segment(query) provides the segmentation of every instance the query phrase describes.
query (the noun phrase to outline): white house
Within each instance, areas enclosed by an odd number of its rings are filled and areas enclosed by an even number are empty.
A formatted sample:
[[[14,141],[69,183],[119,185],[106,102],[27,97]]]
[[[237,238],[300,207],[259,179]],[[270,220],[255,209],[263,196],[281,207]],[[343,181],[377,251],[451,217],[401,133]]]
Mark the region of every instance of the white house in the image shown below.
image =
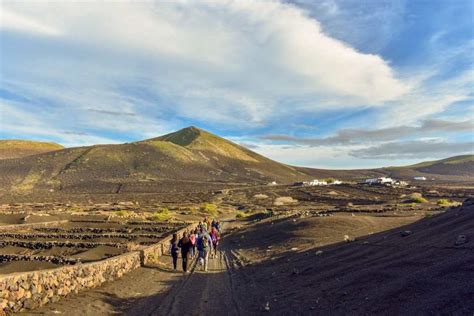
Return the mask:
[[[421,181],[426,181],[426,177],[422,176],[416,176],[415,178],[414,176],[414,180]]]
[[[367,184],[375,185],[378,184],[392,184],[396,181],[391,178],[387,177],[379,177],[381,178],[376,178],[368,179],[364,182]]]
[[[322,180],[315,179],[311,181],[308,181],[302,182],[302,185],[305,186],[323,186],[328,185],[326,181]]]

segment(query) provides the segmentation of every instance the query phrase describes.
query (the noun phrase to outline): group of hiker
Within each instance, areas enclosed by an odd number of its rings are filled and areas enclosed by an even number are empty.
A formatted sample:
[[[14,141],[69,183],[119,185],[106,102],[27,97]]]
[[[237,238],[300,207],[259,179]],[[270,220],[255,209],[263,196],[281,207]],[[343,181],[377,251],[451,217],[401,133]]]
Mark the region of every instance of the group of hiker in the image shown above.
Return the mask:
[[[220,222],[215,219],[211,220],[207,218],[204,218],[195,229],[187,232],[184,232],[181,238],[178,238],[177,233],[173,234],[172,240],[170,242],[170,249],[169,249],[172,259],[174,271],[178,270],[177,269],[178,255],[181,251],[182,267],[184,273],[188,272],[189,261],[197,256],[198,256],[198,263],[202,268],[202,270],[207,271],[208,267],[209,256],[217,256],[217,250],[219,242],[221,229]]]

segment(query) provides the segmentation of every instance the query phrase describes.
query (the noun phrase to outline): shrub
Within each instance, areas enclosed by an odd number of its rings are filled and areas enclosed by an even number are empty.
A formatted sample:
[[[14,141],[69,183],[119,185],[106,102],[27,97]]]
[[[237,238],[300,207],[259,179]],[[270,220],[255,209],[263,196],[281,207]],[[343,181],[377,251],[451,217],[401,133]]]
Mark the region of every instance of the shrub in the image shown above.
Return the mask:
[[[335,179],[333,178],[327,178],[322,181],[324,181],[328,184],[331,184],[335,182]]]
[[[125,217],[129,216],[129,212],[128,212],[124,210],[119,210],[121,211],[116,211],[115,214],[116,216],[121,217]]]
[[[284,197],[279,197],[275,199],[274,204],[279,206],[287,204],[294,204],[298,203],[298,200],[291,198],[293,197],[287,196],[282,196]]]
[[[439,199],[437,202],[437,204],[443,206],[450,205],[451,203],[452,202],[447,199]]]
[[[203,204],[200,209],[201,211],[202,212],[208,214],[212,216],[216,216],[217,214],[217,206],[215,204],[207,203],[205,204]]]
[[[236,218],[243,218],[247,217],[247,214],[241,211],[237,211],[236,214]]]
[[[412,193],[410,196],[410,202],[415,203],[426,203],[429,201],[423,197],[420,193]]]
[[[171,216],[169,213],[169,212],[168,208],[163,208],[155,212],[150,216],[150,220],[159,222],[161,221],[165,221],[169,220]]]
[[[461,204],[462,203],[446,199],[440,199],[437,201],[437,205],[444,206],[456,206]]]

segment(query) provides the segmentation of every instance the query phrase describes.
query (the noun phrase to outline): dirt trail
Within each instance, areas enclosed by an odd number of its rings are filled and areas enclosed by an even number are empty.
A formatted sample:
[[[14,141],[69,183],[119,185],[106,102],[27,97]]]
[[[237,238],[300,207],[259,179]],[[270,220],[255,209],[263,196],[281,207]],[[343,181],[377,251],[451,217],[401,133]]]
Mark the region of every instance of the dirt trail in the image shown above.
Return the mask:
[[[208,271],[204,272],[199,266],[193,265],[190,273],[184,276],[182,272],[174,272],[170,270],[171,260],[170,256],[163,256],[163,265],[151,267],[142,267],[113,282],[107,283],[99,288],[71,295],[56,303],[47,305],[37,310],[24,313],[26,315],[38,315],[65,314],[69,316],[82,315],[109,315],[113,314],[134,315],[199,315],[206,313],[213,313],[229,315],[240,315],[239,306],[235,300],[232,265],[229,258],[233,258],[224,238],[220,245],[220,249],[215,257],[209,259]],[[222,226],[229,228],[234,224],[226,223]],[[178,269],[182,266],[179,259]]]
[[[230,315],[240,315],[239,306],[235,299],[232,277],[232,273],[228,264],[228,253],[225,251],[219,251],[215,258],[209,259],[209,266],[207,272],[202,271],[200,267],[196,267],[190,276],[186,277],[179,285],[174,287],[157,308],[150,313],[152,315],[201,315],[205,314]],[[143,315],[143,313],[136,313],[131,311],[128,315]]]

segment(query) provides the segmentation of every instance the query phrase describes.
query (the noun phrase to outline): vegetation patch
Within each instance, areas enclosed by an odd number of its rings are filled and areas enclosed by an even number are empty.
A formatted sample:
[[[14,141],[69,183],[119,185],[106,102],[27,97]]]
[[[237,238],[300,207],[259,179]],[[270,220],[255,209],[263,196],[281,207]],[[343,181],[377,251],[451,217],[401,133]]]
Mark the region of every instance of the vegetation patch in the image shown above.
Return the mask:
[[[217,205],[210,203],[205,203],[200,207],[200,211],[203,213],[208,214],[212,216],[217,216],[218,212],[217,209]]]
[[[322,181],[324,181],[328,184],[331,184],[335,182],[337,180],[331,177],[330,178],[326,178]]]
[[[446,199],[440,199],[437,201],[437,205],[444,206],[457,206],[463,204],[459,202]]]
[[[246,218],[248,216],[245,212],[241,211],[237,211],[236,214],[236,218]]]
[[[423,197],[421,193],[412,193],[409,197],[409,201],[412,203],[426,203],[429,201]]]
[[[171,218],[171,215],[168,208],[163,208],[158,211],[155,212],[147,219],[158,222],[167,221]]]
[[[275,205],[277,206],[289,204],[294,204],[298,203],[298,200],[291,198],[293,197],[287,196],[282,196],[284,197],[279,197],[275,199],[274,204]]]
[[[118,217],[128,218],[129,217],[133,217],[134,213],[129,211],[123,210],[119,210],[114,212],[114,215]]]

